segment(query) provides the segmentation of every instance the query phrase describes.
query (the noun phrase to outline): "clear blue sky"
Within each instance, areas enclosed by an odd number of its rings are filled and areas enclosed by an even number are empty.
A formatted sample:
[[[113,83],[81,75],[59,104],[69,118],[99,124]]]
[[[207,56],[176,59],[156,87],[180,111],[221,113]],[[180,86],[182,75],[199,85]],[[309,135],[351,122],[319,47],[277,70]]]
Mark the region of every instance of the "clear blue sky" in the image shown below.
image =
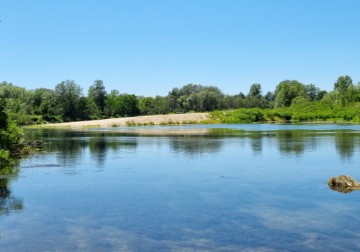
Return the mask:
[[[107,90],[116,89],[120,91],[140,95],[165,95],[174,87],[179,87],[189,83],[218,86],[224,93],[235,94],[242,92],[247,93],[251,83],[260,83],[264,93],[274,90],[279,82],[286,79],[294,79],[307,84],[312,83],[328,91],[333,89],[333,84],[340,75],[350,75],[355,83],[360,82],[360,0],[186,0],[11,0],[0,0],[0,81],[7,81],[29,89],[43,87],[54,88],[57,83],[67,79],[73,80],[83,88],[85,94],[93,81],[99,79],[103,80]]]

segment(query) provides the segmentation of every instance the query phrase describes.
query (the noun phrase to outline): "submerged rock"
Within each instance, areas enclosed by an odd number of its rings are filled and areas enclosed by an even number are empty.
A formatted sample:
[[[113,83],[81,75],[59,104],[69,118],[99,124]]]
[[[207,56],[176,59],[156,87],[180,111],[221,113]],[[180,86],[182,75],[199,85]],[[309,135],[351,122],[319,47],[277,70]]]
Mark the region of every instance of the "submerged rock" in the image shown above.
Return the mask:
[[[41,140],[33,140],[35,141],[31,141],[27,142],[27,145],[32,147],[34,148],[38,148],[42,146],[43,145],[43,141]]]
[[[341,176],[334,177],[329,179],[328,184],[330,188],[331,189],[339,192],[346,193],[350,193],[356,190],[360,190],[360,183],[354,179],[350,176],[346,175],[339,175]]]

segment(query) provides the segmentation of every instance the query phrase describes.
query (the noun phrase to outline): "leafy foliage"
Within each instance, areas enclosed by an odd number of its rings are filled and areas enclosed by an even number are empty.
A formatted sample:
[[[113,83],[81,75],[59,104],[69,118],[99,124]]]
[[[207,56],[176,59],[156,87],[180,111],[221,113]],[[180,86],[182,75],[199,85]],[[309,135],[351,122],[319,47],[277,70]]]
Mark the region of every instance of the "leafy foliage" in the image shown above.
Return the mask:
[[[76,82],[69,80],[67,80],[60,83],[55,87],[56,103],[57,104],[61,114],[62,114],[62,119],[65,121],[73,121],[77,119],[78,118],[79,110],[79,104],[80,98],[82,91],[80,86],[75,83]]]
[[[106,110],[105,112],[108,117],[129,116],[134,116],[139,115],[140,112],[138,106],[138,100],[135,95],[125,94],[121,94],[116,90],[112,90],[108,96],[106,103]]]
[[[334,84],[334,90],[337,91],[338,95],[338,99],[339,99],[342,106],[346,105],[346,104],[348,101],[346,95],[347,92],[349,88],[353,86],[352,80],[351,77],[347,76],[340,76]]]
[[[0,169],[8,165],[14,161],[11,158],[12,154],[13,154],[18,150],[18,146],[20,142],[21,136],[21,132],[19,128],[11,121],[10,121],[8,116],[5,110],[5,99],[0,98]]]
[[[353,85],[352,80],[349,76],[340,76],[334,84],[334,90],[328,92],[320,89],[313,84],[304,84],[295,80],[285,80],[279,83],[273,92],[269,91],[263,95],[261,84],[255,83],[251,85],[247,94],[240,93],[233,95],[225,94],[218,88],[214,86],[206,86],[195,84],[188,84],[178,88],[174,88],[165,96],[148,97],[136,96],[132,94],[122,94],[116,89],[107,94],[103,80],[97,80],[89,87],[87,96],[83,96],[81,87],[71,80],[64,81],[56,85],[54,89],[41,88],[33,90],[28,90],[6,82],[0,83],[0,97],[6,101],[5,112],[19,125],[39,124],[45,122],[52,122],[86,120],[115,117],[175,113],[198,112],[207,112],[219,110],[233,110],[241,109],[237,112],[229,112],[228,114],[232,119],[227,118],[226,120],[246,122],[251,121],[293,120],[297,121],[306,120],[329,120],[333,118],[342,118],[346,121],[353,117],[354,112],[351,108],[352,104],[360,102],[360,85]],[[263,111],[261,115],[257,113]]]
[[[326,103],[322,102],[311,102],[305,98],[297,98],[293,100],[293,104],[289,107],[285,107],[272,109],[240,109],[229,111],[220,111],[212,113],[212,120],[224,123],[239,123],[262,122],[293,122],[320,121],[343,122],[360,122],[360,103],[354,103],[345,107],[333,107]]]
[[[281,107],[286,107],[290,106],[293,99],[299,96],[306,96],[305,85],[295,80],[289,81],[290,80],[285,80],[280,83],[276,88],[275,95],[275,106],[276,108]]]
[[[88,93],[88,97],[93,100],[97,107],[101,113],[104,113],[106,98],[107,94],[102,80],[95,80],[93,85],[91,86],[90,87]]]

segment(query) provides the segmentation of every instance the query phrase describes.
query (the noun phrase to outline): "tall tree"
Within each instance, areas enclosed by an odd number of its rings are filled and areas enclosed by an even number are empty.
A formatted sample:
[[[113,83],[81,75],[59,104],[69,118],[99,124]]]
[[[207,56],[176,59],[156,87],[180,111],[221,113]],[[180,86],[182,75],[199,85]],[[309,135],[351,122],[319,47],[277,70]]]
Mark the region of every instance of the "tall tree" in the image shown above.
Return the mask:
[[[255,83],[253,84],[252,84],[249,91],[248,96],[252,96],[260,98],[261,96],[262,91],[261,88],[261,84]]]
[[[67,80],[60,83],[55,87],[56,103],[58,104],[63,120],[68,121],[73,121],[77,119],[78,119],[79,109],[79,104],[80,98],[82,94],[82,90],[81,87],[71,80]]]
[[[202,89],[199,94],[200,98],[200,111],[211,111],[222,108],[223,97],[225,96],[222,93],[219,88],[213,86],[209,86]]]
[[[105,104],[107,93],[105,89],[105,87],[102,80],[95,80],[93,85],[89,87],[88,94],[88,98],[89,96],[93,100],[100,111],[102,113],[104,113]]]
[[[345,94],[346,103],[347,102],[349,103],[354,102],[359,102],[360,100],[360,84],[356,84],[358,85],[351,85],[347,90]]]
[[[34,114],[38,115],[42,115],[43,118],[47,121],[53,121],[58,113],[58,109],[59,110],[56,106],[56,96],[55,91],[51,89],[40,88],[35,90],[33,94],[32,106],[33,108]]]
[[[340,103],[342,106],[346,105],[347,102],[346,95],[347,90],[352,86],[353,86],[352,79],[347,75],[345,76],[340,76],[334,84],[334,92],[335,90],[338,94],[338,99]]]
[[[191,111],[210,111],[216,109],[220,109],[223,104],[224,96],[220,90],[216,87],[212,86],[205,86],[192,84],[188,84],[179,89],[175,88],[169,92],[167,97],[170,111],[177,113],[181,113]]]
[[[25,90],[27,89],[12,84],[12,83],[11,83],[4,82],[0,83],[0,97],[5,98],[6,102],[6,108],[8,112],[19,114],[30,114],[32,113],[31,104],[32,96],[33,96],[31,91]]]
[[[318,89],[314,84],[307,84],[309,85],[305,85],[305,91],[307,98],[311,101],[316,101],[318,97],[318,95],[320,91],[319,87]]]
[[[276,88],[275,95],[275,107],[287,107],[291,105],[292,100],[296,97],[301,96],[305,96],[305,85],[295,80],[289,81],[291,80],[286,80],[279,83]]]
[[[108,96],[107,100],[106,101],[106,115],[110,117],[127,116],[135,116],[140,114],[140,111],[138,107],[138,100],[136,96],[135,95],[125,94],[121,94],[116,90],[112,90]]]
[[[244,107],[249,108],[253,108],[257,107],[258,108],[262,108],[269,107],[269,101],[265,99],[262,95],[261,84],[255,83],[256,84],[252,84],[249,90],[248,94],[244,100]]]

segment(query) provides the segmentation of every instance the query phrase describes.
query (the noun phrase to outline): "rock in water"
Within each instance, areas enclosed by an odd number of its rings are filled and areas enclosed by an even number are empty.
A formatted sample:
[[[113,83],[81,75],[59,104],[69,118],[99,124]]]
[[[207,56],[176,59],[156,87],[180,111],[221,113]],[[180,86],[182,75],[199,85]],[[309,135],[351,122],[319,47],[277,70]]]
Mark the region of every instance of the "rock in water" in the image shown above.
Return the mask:
[[[360,190],[360,183],[354,179],[350,176],[346,175],[339,175],[341,176],[331,178],[329,179],[328,184],[330,188],[331,189],[340,192],[345,193],[349,193],[354,191],[355,190]]]

